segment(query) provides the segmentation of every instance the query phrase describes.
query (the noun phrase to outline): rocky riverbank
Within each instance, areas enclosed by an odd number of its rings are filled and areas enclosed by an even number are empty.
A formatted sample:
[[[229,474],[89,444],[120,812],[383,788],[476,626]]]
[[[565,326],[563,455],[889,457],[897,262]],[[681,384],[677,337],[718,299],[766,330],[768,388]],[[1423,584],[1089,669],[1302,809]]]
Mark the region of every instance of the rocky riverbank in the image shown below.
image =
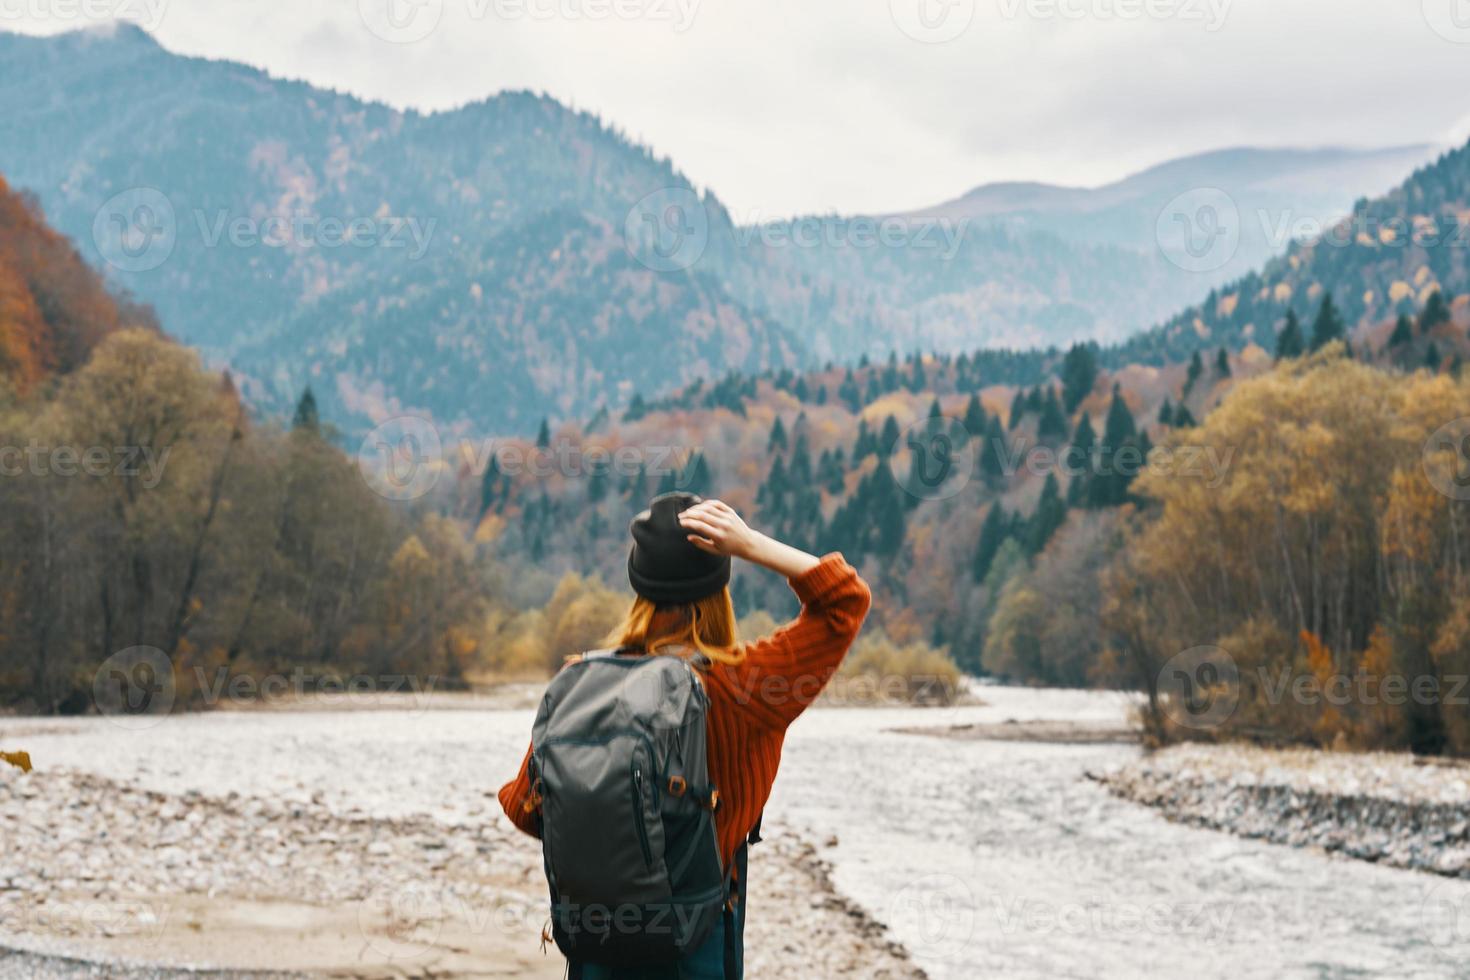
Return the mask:
[[[1470,877],[1470,764],[1455,760],[1432,760],[1388,753],[1337,753],[1303,749],[1277,750],[1241,745],[1182,745],[1151,753],[1120,767],[1088,774],[1119,796],[1157,809],[1170,820],[1299,847],[1314,847],[1361,860],[1455,877]]]
[[[356,810],[334,810],[319,796],[305,803],[237,793],[215,798],[196,792],[167,795],[89,773],[67,770],[7,771],[0,772],[0,825],[5,828],[0,874],[0,977],[251,977],[312,975],[346,977],[444,976],[562,977],[563,963],[553,947],[543,954],[539,937],[546,913],[538,849],[508,826],[487,797],[484,820],[452,828],[427,817],[386,819]],[[800,961],[804,976],[923,977],[877,923],[837,894],[812,844],[774,827],[753,866],[749,950],[752,976],[772,975]]]

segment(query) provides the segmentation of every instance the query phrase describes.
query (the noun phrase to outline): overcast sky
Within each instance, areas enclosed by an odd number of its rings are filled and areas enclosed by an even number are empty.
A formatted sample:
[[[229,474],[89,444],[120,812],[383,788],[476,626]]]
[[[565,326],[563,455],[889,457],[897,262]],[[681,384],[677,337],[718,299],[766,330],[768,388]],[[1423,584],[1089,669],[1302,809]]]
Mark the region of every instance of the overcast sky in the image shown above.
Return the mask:
[[[272,72],[403,106],[445,109],[507,89],[533,89],[599,114],[673,160],[696,184],[714,189],[742,222],[813,212],[886,212],[932,204],[990,180],[1027,179],[1093,186],[1178,155],[1233,145],[1379,145],[1463,140],[1470,135],[1470,0],[0,0],[0,28],[42,32],[70,29],[90,15],[115,15],[141,23],[174,51],[244,61]]]

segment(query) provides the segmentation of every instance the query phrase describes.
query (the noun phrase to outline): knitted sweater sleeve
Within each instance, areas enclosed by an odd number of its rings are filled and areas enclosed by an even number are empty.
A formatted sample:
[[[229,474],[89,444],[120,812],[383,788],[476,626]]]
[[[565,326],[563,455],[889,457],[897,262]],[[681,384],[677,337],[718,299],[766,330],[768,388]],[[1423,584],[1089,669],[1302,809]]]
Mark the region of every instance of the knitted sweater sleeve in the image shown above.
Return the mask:
[[[711,673],[710,680],[750,723],[765,729],[784,730],[818,697],[837,669],[860,630],[872,599],[867,585],[839,553],[828,554],[812,569],[787,581],[803,605],[799,617],[773,634],[744,646],[742,659],[734,665],[721,665]]]
[[[502,787],[498,795],[499,802],[507,816],[516,827],[523,832],[534,837],[539,837],[537,832],[535,808],[527,804],[532,796],[528,770],[532,750],[528,748],[516,777]]]

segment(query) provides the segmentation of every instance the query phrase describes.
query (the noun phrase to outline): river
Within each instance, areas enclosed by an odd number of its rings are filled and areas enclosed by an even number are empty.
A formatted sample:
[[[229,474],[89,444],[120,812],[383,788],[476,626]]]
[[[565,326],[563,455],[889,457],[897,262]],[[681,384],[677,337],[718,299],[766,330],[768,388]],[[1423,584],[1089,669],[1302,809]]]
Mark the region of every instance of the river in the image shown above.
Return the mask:
[[[1449,942],[1430,910],[1450,904],[1470,909],[1470,881],[1451,881],[1170,824],[1145,807],[1113,799],[1084,773],[1124,762],[1139,750],[1123,744],[1079,745],[948,739],[892,732],[895,727],[1049,719],[1116,722],[1127,709],[1124,698],[1112,694],[984,688],[984,706],[944,709],[815,709],[792,728],[768,819],[806,833],[833,865],[836,886],[883,921],[935,980],[992,976],[1025,978],[1175,976],[1233,978],[1445,977],[1466,975],[1467,945]],[[0,735],[30,751],[39,769],[70,766],[168,793],[244,794],[306,800],[319,793],[335,810],[387,816],[427,815],[450,824],[483,819],[486,797],[519,764],[530,728],[530,710],[390,710],[367,711],[240,711],[171,717],[144,731],[124,731],[99,718],[52,722],[0,719]]]

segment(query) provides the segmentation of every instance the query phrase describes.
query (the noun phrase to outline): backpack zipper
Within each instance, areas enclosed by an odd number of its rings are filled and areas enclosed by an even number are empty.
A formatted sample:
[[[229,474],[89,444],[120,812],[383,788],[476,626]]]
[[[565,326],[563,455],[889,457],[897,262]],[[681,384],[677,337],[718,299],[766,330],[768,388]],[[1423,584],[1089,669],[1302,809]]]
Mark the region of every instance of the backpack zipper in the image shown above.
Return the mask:
[[[652,859],[651,848],[648,837],[644,809],[643,774],[641,769],[635,765],[633,775],[635,802],[635,827],[638,833],[639,841],[646,867],[651,870],[652,866]]]

